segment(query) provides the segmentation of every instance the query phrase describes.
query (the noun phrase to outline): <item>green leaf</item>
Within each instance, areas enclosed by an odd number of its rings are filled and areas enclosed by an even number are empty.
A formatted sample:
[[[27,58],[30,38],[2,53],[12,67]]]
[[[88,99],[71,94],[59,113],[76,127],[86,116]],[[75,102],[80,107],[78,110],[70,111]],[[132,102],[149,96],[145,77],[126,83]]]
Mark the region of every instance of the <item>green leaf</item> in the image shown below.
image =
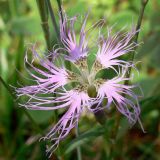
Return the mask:
[[[150,22],[152,30],[155,30],[160,31],[160,25],[159,24],[160,18],[158,9],[157,11],[155,10],[151,15],[151,21]]]
[[[40,33],[42,31],[41,28],[40,22],[35,18],[27,17],[20,17],[22,18],[17,18],[12,20],[10,24],[9,29],[11,32],[11,33],[19,35],[34,35]]]
[[[73,16],[74,14],[74,16],[78,14],[82,14],[83,15],[84,14],[84,10],[87,10],[85,9],[86,7],[85,2],[80,1],[76,1],[78,2],[74,3],[74,8],[73,6],[71,10],[70,8],[67,13],[69,16]],[[73,3],[71,0],[68,5],[72,5]]]
[[[53,112],[49,111],[41,111],[35,110],[37,111],[28,110],[29,113],[36,122],[40,124],[41,123],[43,123],[47,121],[52,117],[53,117],[54,111]]]
[[[2,76],[4,79],[5,80],[7,80],[8,76],[8,66],[7,55],[6,50],[2,48],[1,50],[0,59],[0,72]]]
[[[152,96],[144,99],[140,101],[140,103],[142,110],[142,114],[141,112],[142,116],[143,116],[147,114],[156,109],[159,110],[160,105],[159,101],[160,103],[160,94],[158,94],[153,96]]]
[[[140,60],[141,59],[146,59],[151,62],[154,62],[149,59],[151,58],[147,56],[149,56],[153,57],[153,53],[158,49],[156,49],[157,47],[160,48],[159,45],[160,37],[159,39],[160,35],[159,33],[153,33],[145,40],[144,41],[144,45],[143,43],[142,47],[140,47],[137,56],[136,54],[136,59]]]
[[[111,20],[110,18],[110,24],[117,24],[114,26],[118,29],[120,29],[125,26],[130,27],[136,20],[137,18],[134,12],[129,10],[125,10],[123,11],[114,13],[113,17],[112,18]],[[134,25],[135,24],[137,23],[134,23]]]
[[[105,131],[104,127],[99,126],[97,127],[96,127],[82,134],[78,137],[71,141],[67,146],[64,154],[67,154],[74,150],[75,148],[84,144],[85,144],[90,141],[94,138],[101,135],[105,133]]]
[[[160,85],[159,87],[160,83],[160,78],[157,77],[157,78],[150,77],[152,78],[147,77],[147,78],[142,80],[139,82],[141,87],[144,94],[144,97],[149,97],[156,93],[158,94],[160,90]]]
[[[89,71],[91,70],[93,65],[96,58],[96,55],[95,55],[97,51],[96,50],[92,50],[92,52],[88,55],[87,59],[87,63]]]
[[[150,67],[160,70],[160,65],[159,61],[160,57],[160,47],[159,43],[160,39],[160,34],[156,32],[154,33],[151,34],[153,35],[150,35],[139,50],[139,52],[136,56],[136,59],[139,60],[143,61],[143,65],[144,63],[146,66],[146,64]]]
[[[101,70],[97,73],[96,78],[110,79],[114,78],[117,74],[113,69],[103,69]]]

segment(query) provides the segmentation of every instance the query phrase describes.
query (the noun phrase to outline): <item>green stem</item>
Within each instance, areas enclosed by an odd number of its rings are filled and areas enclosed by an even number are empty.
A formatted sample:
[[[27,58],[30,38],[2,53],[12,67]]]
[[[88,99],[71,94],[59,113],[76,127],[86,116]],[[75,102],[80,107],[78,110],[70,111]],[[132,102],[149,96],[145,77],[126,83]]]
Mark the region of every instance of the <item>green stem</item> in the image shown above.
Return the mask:
[[[141,9],[140,9],[138,21],[136,27],[136,31],[137,31],[134,37],[133,41],[137,44],[139,35],[139,30],[140,30],[143,18],[145,8],[149,0],[141,0]],[[135,56],[135,52],[137,48],[138,47],[136,47],[132,54],[131,60],[133,63]],[[130,66],[128,73],[126,77],[129,78],[131,73],[131,68]],[[125,81],[126,86],[129,82],[130,81]]]
[[[133,40],[136,44],[138,41],[140,27],[141,29],[141,26],[143,17],[145,8],[148,2],[148,0],[141,0],[141,8],[139,14],[139,16],[136,27],[136,31],[137,31],[133,39]],[[120,114],[118,113],[116,117],[116,120],[114,128],[112,133],[112,137],[115,141],[119,127],[120,119]],[[116,148],[116,146],[114,142],[111,147],[111,158],[112,156],[113,153],[112,153]],[[137,46],[132,54],[131,60],[133,63],[135,56],[135,51],[137,48]],[[131,68],[130,66],[128,74],[127,73],[126,77],[129,78],[131,73]],[[129,81],[125,81],[125,85],[128,85]]]
[[[98,122],[102,125],[104,125],[106,121],[107,117],[105,111],[104,110],[100,110],[96,112],[94,112],[94,116],[95,116],[97,122]],[[90,85],[87,90],[88,96],[92,98],[96,98],[97,97],[97,93],[96,88],[94,85]],[[99,104],[94,104],[94,106],[93,104],[91,108],[97,108],[95,107]],[[102,103],[101,106],[102,108]]]
[[[45,38],[45,39],[47,46],[47,47],[50,52],[52,48],[51,46],[50,39],[50,35],[48,21],[48,10],[47,5],[45,1],[46,0],[37,0],[37,3],[41,19],[41,23],[43,30]]]
[[[46,0],[46,4],[47,3],[50,14],[53,26],[54,29],[56,33],[57,39],[59,42],[60,40],[59,29],[58,28],[55,17],[51,4],[50,0]]]
[[[79,145],[77,148],[77,158],[78,160],[82,160],[81,149]],[[76,137],[78,137],[79,136],[78,125],[75,129]]]
[[[14,0],[9,1],[11,0],[8,1],[8,2],[10,14],[11,14],[11,18],[12,18],[16,17],[17,13],[15,2]]]
[[[31,116],[25,109],[22,109],[22,110],[27,117],[32,123],[35,127],[38,133],[42,134],[42,132],[40,128]],[[15,96],[12,92],[8,85],[6,83],[0,75],[0,81],[6,89],[13,99],[14,103],[16,103],[18,105],[15,101],[16,97]]]
[[[63,23],[63,13],[62,9],[61,0],[57,0],[58,7],[61,17]]]
[[[136,30],[138,30],[138,33],[137,31],[134,37],[133,41],[136,43],[138,42],[139,32],[141,25],[144,13],[145,8],[148,1],[149,0],[141,0],[141,9],[140,9],[138,21],[136,26]],[[135,56],[135,51],[137,48],[137,46],[132,54],[131,60],[133,63]],[[131,68],[130,66],[128,74],[127,73],[126,77],[129,78],[131,73]],[[117,116],[117,121],[119,121],[115,123],[117,124],[118,123],[119,124],[120,118],[120,116]],[[115,131],[117,132],[119,125],[115,125],[117,126],[116,127]],[[129,81],[125,81],[125,85],[128,85]]]

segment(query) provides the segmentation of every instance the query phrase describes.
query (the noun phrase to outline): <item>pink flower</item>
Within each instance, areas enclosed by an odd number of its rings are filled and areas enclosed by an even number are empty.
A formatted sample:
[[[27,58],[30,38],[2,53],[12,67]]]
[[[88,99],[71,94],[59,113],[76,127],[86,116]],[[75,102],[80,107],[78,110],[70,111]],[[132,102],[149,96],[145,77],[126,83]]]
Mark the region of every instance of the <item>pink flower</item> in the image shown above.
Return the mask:
[[[121,68],[123,73],[120,73],[119,71],[119,75],[116,77],[112,79],[108,80],[101,84],[98,90],[98,94],[97,96],[99,104],[101,104],[103,99],[106,98],[108,102],[107,103],[106,107],[109,108],[111,104],[114,104],[118,110],[120,112],[125,116],[126,116],[128,120],[131,124],[135,124],[138,119],[139,119],[140,111],[140,107],[138,101],[138,96],[134,93],[132,89],[138,87],[135,85],[124,85],[123,83],[126,81],[131,80],[131,78],[125,78],[126,69]]]
[[[86,39],[86,35],[85,30],[86,22],[88,15],[87,13],[82,24],[82,26],[80,32],[80,36],[77,41],[77,37],[75,32],[74,25],[77,20],[77,18],[76,16],[70,19],[68,19],[66,14],[64,14],[63,22],[61,19],[60,22],[60,34],[61,40],[65,48],[63,49],[66,50],[68,53],[68,55],[65,55],[65,57],[66,59],[74,62],[80,58],[81,57],[83,57],[87,56],[88,50],[87,44],[88,44],[87,40]]]
[[[98,51],[96,57],[97,55],[97,61],[105,68],[110,68],[114,69],[113,66],[123,66],[129,63],[123,60],[117,59],[118,58],[123,55],[128,53],[132,53],[130,52],[135,50],[133,49],[139,44],[135,44],[132,40],[137,31],[136,32],[135,28],[132,28],[130,32],[122,33],[122,31],[117,33],[113,35],[111,35],[111,29],[108,29],[108,37],[106,38],[102,38],[100,45],[99,43]]]
[[[58,106],[58,108],[64,107],[68,108],[68,109],[64,115],[63,115],[59,121],[50,131],[44,138],[44,139],[48,139],[52,141],[53,143],[53,144],[47,151],[48,153],[52,153],[53,150],[55,150],[59,143],[59,141],[63,140],[69,133],[71,129],[78,126],[78,122],[79,118],[85,107],[87,107],[89,104],[89,97],[86,93],[82,92],[79,92],[75,90],[70,90],[72,91],[66,91],[65,93],[61,93],[55,100],[55,102],[59,102],[64,104]],[[54,107],[53,108],[54,110]]]
[[[68,135],[72,128],[77,126],[80,117],[82,112],[87,109],[92,112],[104,109],[109,109],[112,103],[116,106],[117,110],[125,116],[131,124],[135,124],[138,119],[139,123],[140,107],[138,101],[138,96],[133,92],[133,88],[138,87],[135,85],[124,85],[124,82],[130,80],[130,78],[124,78],[128,67],[132,67],[129,62],[119,59],[122,55],[126,54],[133,50],[136,45],[131,41],[137,31],[133,29],[129,32],[125,33],[118,33],[114,35],[111,34],[111,30],[108,30],[108,37],[101,36],[97,38],[98,49],[95,60],[91,70],[89,68],[87,59],[90,52],[86,35],[85,27],[88,14],[84,18],[78,39],[74,27],[76,17],[69,19],[64,14],[64,22],[60,21],[60,32],[61,40],[64,46],[52,52],[60,52],[58,57],[54,58],[53,62],[49,61],[46,57],[40,57],[33,46],[31,50],[33,55],[33,60],[29,62],[27,54],[25,58],[26,69],[31,76],[34,84],[32,85],[21,87],[16,89],[17,96],[20,97],[24,96],[28,98],[26,102],[20,105],[28,109],[37,110],[54,110],[63,108],[66,112],[43,139],[51,140],[53,143],[46,151],[51,154],[57,147],[60,141],[64,139]],[[117,74],[113,79],[105,79],[102,77],[96,78],[97,73],[105,68],[112,68]],[[65,59],[76,66],[77,70],[65,66]],[[104,99],[108,101],[105,107],[101,105]],[[39,60],[39,66],[35,66],[35,60]],[[95,92],[94,96],[90,95]],[[100,37],[104,37],[101,41]],[[63,50],[64,54],[60,54]],[[29,66],[30,70],[26,68]]]
[[[31,63],[28,60],[28,56],[26,53],[25,60],[25,64],[29,66],[35,73],[34,74],[26,68],[30,75],[34,78],[37,83],[36,85],[33,85],[25,87],[20,88],[17,90],[18,96],[26,95],[30,96],[29,95],[40,93],[44,94],[49,93],[53,93],[53,91],[61,86],[64,86],[67,82],[67,78],[68,74],[65,69],[64,67],[57,67],[51,62],[46,58],[43,58],[43,59],[39,56],[34,48],[36,46],[33,46],[31,51],[32,51],[34,58]],[[33,64],[35,60],[35,59],[39,60],[40,63],[39,63],[42,68],[43,66],[43,69],[40,69],[34,66]]]

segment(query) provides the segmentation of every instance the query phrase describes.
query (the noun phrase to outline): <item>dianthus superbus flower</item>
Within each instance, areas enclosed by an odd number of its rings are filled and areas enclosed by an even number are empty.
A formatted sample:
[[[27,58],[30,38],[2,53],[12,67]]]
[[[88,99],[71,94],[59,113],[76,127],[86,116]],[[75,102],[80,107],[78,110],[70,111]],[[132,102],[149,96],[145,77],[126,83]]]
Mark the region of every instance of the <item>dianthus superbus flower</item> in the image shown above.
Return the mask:
[[[64,139],[68,135],[72,128],[77,127],[79,119],[83,111],[87,109],[93,113],[103,109],[110,109],[111,105],[114,104],[118,111],[126,117],[131,124],[135,124],[138,119],[139,122],[140,108],[138,101],[138,94],[137,96],[132,89],[138,86],[134,85],[125,85],[124,82],[131,79],[125,77],[128,68],[133,66],[130,62],[120,59],[122,55],[129,53],[134,50],[134,47],[138,45],[132,42],[132,40],[137,31],[133,28],[127,33],[122,31],[112,35],[111,29],[108,29],[108,35],[99,35],[95,44],[95,48],[97,48],[97,53],[94,55],[95,59],[93,64],[88,64],[88,55],[92,54],[89,44],[86,28],[85,29],[88,13],[83,20],[79,35],[75,31],[74,26],[77,20],[76,16],[72,18],[68,19],[65,14],[62,22],[60,19],[60,35],[63,46],[55,51],[53,51],[53,55],[58,51],[58,55],[53,61],[49,61],[46,57],[41,57],[37,52],[34,45],[31,50],[34,59],[30,62],[28,59],[28,53],[25,57],[26,68],[34,81],[33,85],[21,87],[16,89],[17,96],[20,97],[24,96],[28,98],[25,103],[21,104],[20,105],[28,109],[37,110],[53,110],[62,109],[66,112],[63,115],[43,139],[52,141],[52,145],[47,150],[48,153],[52,153],[57,147],[60,141]],[[101,71],[110,72],[109,68],[115,72],[115,76],[111,78],[107,78],[102,76],[97,76]],[[103,106],[102,104],[105,98],[108,103]],[[39,66],[35,65],[35,61],[39,61]],[[66,65],[70,63],[69,67]]]

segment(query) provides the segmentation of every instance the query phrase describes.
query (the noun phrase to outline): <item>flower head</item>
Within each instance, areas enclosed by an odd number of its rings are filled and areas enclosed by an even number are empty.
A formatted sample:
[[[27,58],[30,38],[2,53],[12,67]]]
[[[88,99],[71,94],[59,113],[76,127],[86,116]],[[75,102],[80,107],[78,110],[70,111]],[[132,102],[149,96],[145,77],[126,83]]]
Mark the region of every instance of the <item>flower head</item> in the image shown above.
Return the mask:
[[[80,36],[78,40],[75,32],[74,25],[77,20],[77,18],[76,16],[71,18],[72,19],[68,19],[66,14],[64,14],[63,22],[61,18],[60,23],[60,34],[61,40],[65,48],[63,49],[66,50],[68,53],[69,54],[65,56],[66,59],[74,62],[78,60],[79,58],[87,56],[88,51],[87,44],[85,29],[86,22],[88,15],[87,13],[82,24],[82,26],[80,32]]]
[[[106,38],[102,38],[100,45],[99,43],[98,51],[96,57],[97,55],[97,61],[105,68],[113,68],[113,66],[123,66],[129,63],[123,60],[117,59],[118,58],[123,55],[128,53],[132,53],[130,52],[135,50],[133,49],[139,44],[134,44],[136,43],[132,42],[133,38],[137,31],[136,31],[134,27],[133,27],[130,32],[124,33],[119,32],[113,35],[111,35],[111,29],[108,29],[108,37]]]
[[[124,78],[126,70],[124,69],[122,69],[122,74],[115,77],[114,78],[104,82],[99,88],[97,97],[99,98],[99,103],[102,103],[102,101],[105,97],[106,98],[108,102],[106,106],[108,109],[112,103],[113,104],[114,104],[118,110],[120,112],[125,116],[126,116],[128,120],[131,124],[135,124],[136,122],[139,118],[140,113],[140,109],[137,95],[131,90],[136,87],[138,86],[134,85],[128,85],[122,84],[126,81],[132,79],[130,78]]]
[[[76,21],[76,17],[69,19],[64,14],[64,21],[60,20],[60,34],[63,48],[55,50],[58,51],[64,51],[64,54],[59,53],[59,57],[55,58],[54,61],[50,61],[45,57],[40,57],[33,46],[31,50],[33,55],[33,60],[29,62],[27,54],[25,58],[25,64],[30,67],[30,71],[26,68],[34,81],[33,85],[21,87],[16,89],[18,98],[23,96],[28,97],[27,101],[20,105],[33,110],[49,110],[64,109],[66,111],[57,123],[44,138],[52,141],[53,143],[46,151],[50,153],[56,149],[60,141],[64,139],[68,134],[78,123],[80,117],[85,108],[86,108],[93,113],[103,109],[110,109],[112,104],[116,105],[117,110],[127,117],[128,121],[132,124],[139,120],[140,108],[138,101],[138,96],[133,92],[133,88],[138,87],[135,85],[126,85],[123,83],[131,78],[124,78],[128,68],[133,66],[130,63],[117,58],[133,50],[136,45],[131,40],[137,31],[133,28],[130,32],[124,33],[120,32],[113,35],[109,28],[107,37],[100,35],[95,46],[96,48],[98,43],[97,52],[95,56],[95,60],[90,70],[89,64],[87,60],[90,53],[87,36],[87,32],[85,31],[85,27],[88,15],[88,13],[84,19],[80,31],[79,38],[75,32],[74,25]],[[116,72],[116,77],[109,78],[97,77],[97,74],[104,69],[108,69],[109,68]],[[65,60],[69,61],[70,65],[74,65],[74,69],[73,69],[65,64]],[[107,103],[106,106],[102,106],[103,99],[107,99]],[[35,66],[35,60],[39,60],[39,66]]]

